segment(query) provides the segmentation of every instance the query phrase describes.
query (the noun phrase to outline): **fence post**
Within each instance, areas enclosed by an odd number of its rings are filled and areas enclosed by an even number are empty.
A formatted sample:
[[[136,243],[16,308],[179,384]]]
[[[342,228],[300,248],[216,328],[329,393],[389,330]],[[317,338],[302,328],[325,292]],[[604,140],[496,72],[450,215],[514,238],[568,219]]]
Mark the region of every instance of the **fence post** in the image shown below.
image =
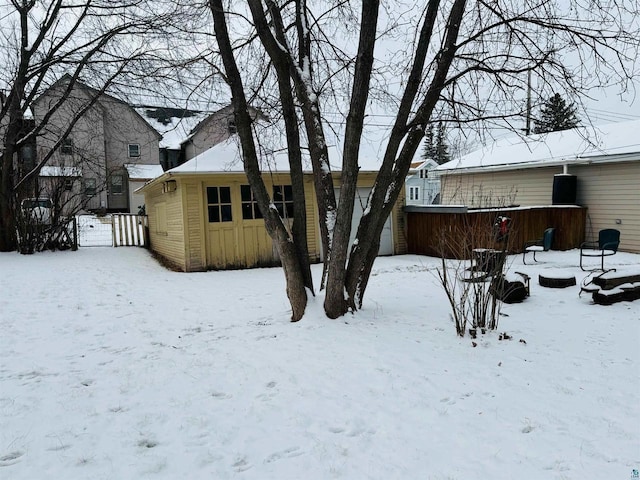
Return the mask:
[[[78,230],[77,217],[74,215],[72,218],[72,225],[73,229],[72,240],[72,251],[76,251],[78,248]]]
[[[112,214],[111,217],[112,228],[113,242],[113,246],[115,247],[119,246],[117,244],[116,232],[115,221],[115,214]]]

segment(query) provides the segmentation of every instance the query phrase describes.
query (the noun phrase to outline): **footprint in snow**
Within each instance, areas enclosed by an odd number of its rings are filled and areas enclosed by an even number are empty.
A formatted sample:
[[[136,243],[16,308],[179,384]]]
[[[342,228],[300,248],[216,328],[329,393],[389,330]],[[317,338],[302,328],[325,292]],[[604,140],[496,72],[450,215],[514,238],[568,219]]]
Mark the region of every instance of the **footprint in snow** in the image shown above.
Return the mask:
[[[215,391],[217,392],[212,392],[211,395],[213,398],[220,399],[228,399],[232,397],[232,395],[224,393],[225,392],[219,392]]]
[[[281,451],[273,453],[267,457],[264,461],[265,463],[269,463],[285,458],[291,458],[302,455],[304,452],[298,447],[292,447]]]
[[[24,454],[23,452],[19,451],[15,451],[4,455],[0,457],[0,467],[4,467],[13,465],[17,463]]]
[[[138,445],[139,447],[152,448],[156,447],[158,444],[158,442],[148,439],[144,439],[140,441],[139,440]]]
[[[246,460],[244,457],[239,459],[232,465],[236,470],[238,472],[243,472],[251,468],[252,467]]]

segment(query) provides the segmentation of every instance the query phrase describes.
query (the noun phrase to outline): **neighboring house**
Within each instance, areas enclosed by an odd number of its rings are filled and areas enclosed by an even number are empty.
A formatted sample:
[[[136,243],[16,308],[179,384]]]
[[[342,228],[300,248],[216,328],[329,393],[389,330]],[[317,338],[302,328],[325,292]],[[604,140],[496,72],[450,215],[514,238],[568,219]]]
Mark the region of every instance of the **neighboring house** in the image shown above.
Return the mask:
[[[621,231],[621,250],[640,253],[640,189],[638,185],[640,178],[640,144],[637,139],[640,128],[640,120],[589,128],[581,128],[520,138],[503,139],[492,145],[440,166],[435,171],[441,176],[441,204],[455,204],[478,208],[513,206],[541,206],[557,204],[576,204],[588,207],[585,239],[597,239],[598,231],[605,228],[615,228]]]
[[[37,159],[41,158],[48,153],[62,136],[70,123],[89,102],[98,95],[98,99],[75,124],[71,132],[51,158],[47,165],[54,167],[79,169],[82,175],[81,187],[86,209],[119,212],[137,211],[137,205],[130,205],[130,184],[125,164],[159,165],[159,146],[160,134],[127,103],[105,93],[100,93],[83,83],[77,82],[60,108],[56,110],[37,139]],[[62,97],[69,84],[70,77],[66,75],[33,102],[32,109],[36,124],[40,123],[47,113]]]
[[[213,147],[236,133],[233,110],[231,106],[224,107],[212,113],[186,109],[146,106],[136,107],[137,112],[147,120],[163,137],[160,143],[160,162],[165,170],[169,170],[178,166]],[[258,110],[251,108],[251,113],[255,119],[259,114]]]
[[[149,106],[140,106],[135,109],[140,115],[163,136],[159,144],[159,159],[163,169],[168,170],[185,162],[185,155],[182,144],[188,139],[194,129],[212,113],[180,108]]]
[[[440,184],[440,178],[434,173],[434,169],[439,165],[433,160],[429,160],[413,163],[411,165],[410,170],[405,182],[406,198],[406,205],[430,205],[439,202]]]
[[[124,165],[127,172],[129,181],[129,202],[131,213],[140,213],[145,205],[144,195],[135,192],[146,183],[155,178],[163,174],[163,169],[161,165],[126,164]]]
[[[240,157],[236,137],[232,137],[148,183],[137,192],[144,194],[148,218],[151,249],[184,271],[249,267],[277,264],[278,257],[250,190]],[[285,154],[263,161],[264,178],[274,202],[284,215],[292,215],[293,204],[290,178]],[[305,177],[308,241],[310,260],[316,262],[322,259],[318,216],[312,175],[306,172]],[[380,254],[389,255],[406,252],[406,247],[403,228],[403,215],[400,200],[386,224],[381,239]],[[360,170],[358,184],[358,196],[355,203],[354,225],[359,221],[377,172]],[[339,187],[339,175],[335,175],[336,187]]]

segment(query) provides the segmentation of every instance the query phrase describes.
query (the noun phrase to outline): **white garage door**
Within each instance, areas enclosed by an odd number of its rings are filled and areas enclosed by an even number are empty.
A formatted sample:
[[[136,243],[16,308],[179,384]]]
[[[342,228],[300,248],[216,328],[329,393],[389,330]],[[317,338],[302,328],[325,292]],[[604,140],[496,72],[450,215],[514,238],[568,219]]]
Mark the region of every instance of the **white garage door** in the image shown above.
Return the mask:
[[[354,204],[354,210],[352,220],[352,225],[350,243],[354,241],[358,225],[362,216],[368,197],[371,188],[358,188]],[[389,217],[385,223],[381,235],[378,255],[393,255],[393,242],[391,217]],[[339,202],[339,189],[335,189],[336,200]]]

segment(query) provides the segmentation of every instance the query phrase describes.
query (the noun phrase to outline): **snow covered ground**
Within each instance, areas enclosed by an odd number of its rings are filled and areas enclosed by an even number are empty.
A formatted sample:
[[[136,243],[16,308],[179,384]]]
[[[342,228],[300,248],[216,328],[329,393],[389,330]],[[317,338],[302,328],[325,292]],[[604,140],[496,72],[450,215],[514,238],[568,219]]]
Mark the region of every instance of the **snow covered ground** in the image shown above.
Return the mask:
[[[538,287],[537,273],[570,272],[582,280],[577,251],[541,253],[539,265],[523,267],[521,257],[514,257],[511,268],[532,275],[532,296],[521,304],[504,306],[499,328],[513,339],[500,342],[497,331],[480,337],[476,349],[469,338],[456,337],[444,295],[435,278],[436,259],[414,255],[377,259],[363,311],[332,322],[322,315],[322,298],[313,299],[302,322],[290,324],[282,271],[271,269],[184,274],[163,270],[143,248],[94,248],[34,255],[0,254],[0,479],[17,479],[369,479],[629,479],[640,464],[640,301],[604,307],[578,296],[579,286],[561,290]],[[622,269],[640,269],[640,256],[620,253],[606,261]]]

